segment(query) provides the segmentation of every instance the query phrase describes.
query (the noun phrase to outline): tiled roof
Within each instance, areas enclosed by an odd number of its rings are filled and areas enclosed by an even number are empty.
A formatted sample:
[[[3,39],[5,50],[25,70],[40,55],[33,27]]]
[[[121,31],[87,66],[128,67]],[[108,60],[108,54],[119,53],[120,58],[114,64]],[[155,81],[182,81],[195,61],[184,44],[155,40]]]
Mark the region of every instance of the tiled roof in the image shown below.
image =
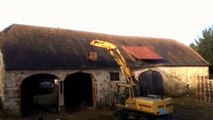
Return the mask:
[[[135,68],[139,67],[143,67],[143,65],[135,59],[126,51],[122,49],[122,46],[136,46],[148,48],[149,53],[152,59],[161,57],[169,62],[162,65],[179,66],[203,66],[210,65],[202,57],[188,46],[185,45],[174,40],[168,39],[145,37],[122,36],[80,31],[64,29],[43,27],[24,25],[15,24],[10,26],[4,30],[0,34],[0,44],[3,55],[4,62],[7,69],[30,69],[45,68],[49,69],[62,68],[105,68],[118,67],[118,66],[111,56],[108,54],[107,50],[99,48],[94,48],[97,52],[97,61],[88,61],[87,58],[88,51],[90,48],[89,44],[92,40],[97,39],[107,41],[113,43],[118,46],[120,50],[127,62],[129,66]],[[135,55],[140,58],[148,57],[148,53],[142,53],[139,55]]]

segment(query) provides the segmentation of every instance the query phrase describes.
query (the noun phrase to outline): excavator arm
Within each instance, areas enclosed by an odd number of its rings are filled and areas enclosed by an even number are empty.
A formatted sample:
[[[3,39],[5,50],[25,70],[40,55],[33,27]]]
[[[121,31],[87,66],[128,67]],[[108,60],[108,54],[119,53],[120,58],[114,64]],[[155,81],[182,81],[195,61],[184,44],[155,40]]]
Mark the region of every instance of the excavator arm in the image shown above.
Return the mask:
[[[134,77],[134,74],[133,73],[127,65],[127,64],[124,58],[121,54],[117,46],[109,42],[98,40],[94,40],[90,42],[90,45],[93,46],[107,49],[108,50],[110,54],[114,59],[120,67],[121,71],[122,71],[126,78],[126,82],[129,83],[137,83],[137,82]]]
[[[117,86],[118,87],[117,92],[116,105],[115,103],[116,109],[114,112],[114,120],[119,120],[128,118],[140,120],[147,120],[151,118],[153,118],[156,120],[155,118],[163,120],[164,119],[163,117],[168,115],[168,114],[172,113],[173,109],[172,100],[171,98],[161,98],[156,95],[150,95],[145,97],[139,96],[138,91],[139,86],[137,81],[136,81],[133,73],[129,67],[128,67],[126,62],[124,58],[121,54],[117,46],[111,43],[99,40],[94,40],[89,44],[92,46],[103,48],[107,49],[112,57],[113,57],[120,67],[121,71],[122,71],[126,78],[126,83],[118,83]]]

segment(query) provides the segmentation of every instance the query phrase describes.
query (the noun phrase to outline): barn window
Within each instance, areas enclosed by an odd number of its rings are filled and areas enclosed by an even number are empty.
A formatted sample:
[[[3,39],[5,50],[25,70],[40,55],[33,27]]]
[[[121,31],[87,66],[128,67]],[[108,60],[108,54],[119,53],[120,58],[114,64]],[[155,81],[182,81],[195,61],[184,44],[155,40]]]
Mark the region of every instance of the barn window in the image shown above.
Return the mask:
[[[120,80],[119,77],[119,72],[111,72],[110,75],[110,80],[113,81],[119,81]]]

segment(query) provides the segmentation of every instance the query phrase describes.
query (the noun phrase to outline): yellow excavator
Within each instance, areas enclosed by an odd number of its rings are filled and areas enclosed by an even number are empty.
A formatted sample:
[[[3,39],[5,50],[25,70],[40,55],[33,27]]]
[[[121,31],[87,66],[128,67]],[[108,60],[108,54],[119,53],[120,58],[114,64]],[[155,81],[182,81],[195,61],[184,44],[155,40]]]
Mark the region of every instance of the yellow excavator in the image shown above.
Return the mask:
[[[112,57],[114,58],[118,65],[119,65],[122,72],[125,75],[126,79],[126,83],[117,83],[117,95],[115,105],[115,109],[113,115],[114,120],[123,120],[131,118],[131,119],[140,120],[160,120],[169,119],[170,114],[173,112],[173,107],[172,98],[168,97],[168,98],[161,96],[155,95],[139,96],[139,86],[137,81],[135,78],[134,74],[131,69],[127,66],[126,60],[124,58],[121,54],[117,46],[109,42],[98,40],[92,40],[90,43],[91,46],[103,48],[107,49]]]

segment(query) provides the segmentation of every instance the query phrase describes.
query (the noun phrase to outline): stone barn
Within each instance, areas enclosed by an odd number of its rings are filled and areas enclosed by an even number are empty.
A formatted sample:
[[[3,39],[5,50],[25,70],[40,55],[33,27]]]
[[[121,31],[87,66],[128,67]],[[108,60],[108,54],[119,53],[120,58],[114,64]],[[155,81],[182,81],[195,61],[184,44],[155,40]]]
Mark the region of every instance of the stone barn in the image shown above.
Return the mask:
[[[0,46],[2,54],[1,59],[1,66],[0,93],[1,105],[4,110],[11,113],[25,116],[40,110],[57,112],[64,111],[71,111],[79,107],[86,106],[93,109],[99,106],[107,106],[112,105],[115,99],[116,87],[116,82],[125,82],[123,73],[121,73],[118,65],[105,49],[99,48],[93,48],[97,53],[97,61],[88,60],[88,53],[92,47],[89,44],[91,40],[98,39],[114,43],[119,49],[126,60],[128,65],[133,71],[140,85],[141,95],[154,94],[160,95],[164,94],[169,95],[177,95],[196,92],[197,80],[202,77],[207,79],[209,75],[208,70],[209,64],[197,53],[189,47],[174,40],[157,38],[145,37],[121,36],[64,29],[14,24],[4,29],[0,34]]]

